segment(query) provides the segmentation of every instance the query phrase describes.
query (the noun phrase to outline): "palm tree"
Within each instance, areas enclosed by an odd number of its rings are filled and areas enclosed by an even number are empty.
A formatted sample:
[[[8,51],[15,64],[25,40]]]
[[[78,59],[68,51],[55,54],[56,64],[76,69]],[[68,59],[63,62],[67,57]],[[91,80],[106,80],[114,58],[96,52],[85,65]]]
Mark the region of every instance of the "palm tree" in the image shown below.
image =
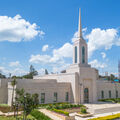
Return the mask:
[[[13,106],[13,102],[15,89],[15,86],[17,83],[16,79],[14,78],[13,82],[12,80],[11,83],[13,89],[12,92],[12,97],[11,106]]]

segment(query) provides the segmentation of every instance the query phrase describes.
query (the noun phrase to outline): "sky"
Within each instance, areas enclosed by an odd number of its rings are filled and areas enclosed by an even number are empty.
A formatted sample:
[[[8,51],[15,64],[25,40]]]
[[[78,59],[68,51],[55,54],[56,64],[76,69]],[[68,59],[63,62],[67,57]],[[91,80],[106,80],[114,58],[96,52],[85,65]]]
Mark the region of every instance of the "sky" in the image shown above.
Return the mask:
[[[56,73],[69,67],[70,64],[72,64],[72,59],[73,47],[72,49],[73,40],[76,38],[78,27],[79,8],[81,8],[82,26],[83,36],[88,44],[88,53],[89,59],[88,61],[91,66],[97,68],[100,74],[104,75],[106,71],[110,74],[112,73],[117,75],[118,71],[118,61],[120,58],[120,14],[120,0],[58,0],[18,0],[20,1],[14,0],[4,0],[0,2],[0,71],[4,74],[9,75],[10,72],[13,75],[23,75],[29,73],[29,66],[32,64],[39,73],[40,74],[44,74],[44,69],[47,69],[49,73],[53,72]]]

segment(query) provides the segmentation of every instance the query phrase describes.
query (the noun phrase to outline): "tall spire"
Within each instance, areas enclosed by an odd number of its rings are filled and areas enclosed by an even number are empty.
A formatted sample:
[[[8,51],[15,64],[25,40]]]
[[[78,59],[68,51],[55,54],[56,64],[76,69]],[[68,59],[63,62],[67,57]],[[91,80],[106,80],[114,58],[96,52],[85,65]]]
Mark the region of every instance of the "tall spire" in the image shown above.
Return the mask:
[[[81,18],[81,9],[79,7],[79,20],[78,33],[78,37],[81,38],[82,36],[82,31]]]

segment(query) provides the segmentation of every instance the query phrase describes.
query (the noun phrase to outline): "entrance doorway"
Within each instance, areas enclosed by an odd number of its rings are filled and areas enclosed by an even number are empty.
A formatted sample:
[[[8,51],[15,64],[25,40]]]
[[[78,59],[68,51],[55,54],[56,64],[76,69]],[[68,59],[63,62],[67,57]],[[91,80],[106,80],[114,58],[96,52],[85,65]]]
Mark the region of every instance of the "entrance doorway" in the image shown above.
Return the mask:
[[[86,88],[84,90],[84,103],[89,103],[89,90],[90,89]]]

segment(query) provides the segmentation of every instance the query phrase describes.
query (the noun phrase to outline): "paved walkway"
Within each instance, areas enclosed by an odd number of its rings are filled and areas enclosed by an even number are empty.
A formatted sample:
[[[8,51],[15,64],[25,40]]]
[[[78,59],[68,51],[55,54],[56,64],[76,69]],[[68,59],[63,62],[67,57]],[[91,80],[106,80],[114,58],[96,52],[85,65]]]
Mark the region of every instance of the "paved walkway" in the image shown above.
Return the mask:
[[[62,120],[62,119],[54,115],[50,112],[49,112],[45,109],[40,109],[39,111],[50,117],[51,119],[56,120]]]

